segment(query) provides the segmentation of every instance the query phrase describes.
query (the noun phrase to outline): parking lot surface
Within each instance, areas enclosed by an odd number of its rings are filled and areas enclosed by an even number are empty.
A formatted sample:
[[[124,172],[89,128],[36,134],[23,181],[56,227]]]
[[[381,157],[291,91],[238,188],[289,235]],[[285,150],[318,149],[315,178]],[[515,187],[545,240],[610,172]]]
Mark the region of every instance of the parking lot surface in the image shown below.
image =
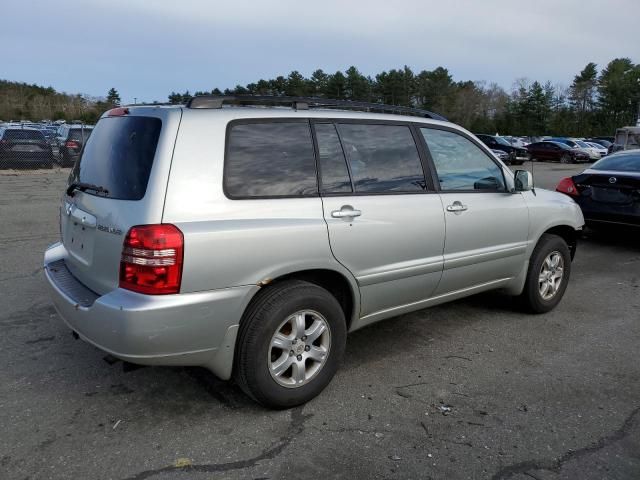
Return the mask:
[[[632,232],[586,233],[579,245],[566,296],[555,311],[537,316],[520,313],[512,299],[494,292],[388,320],[350,335],[344,364],[329,387],[311,403],[288,411],[268,411],[251,402],[235,387],[198,368],[124,368],[122,363],[108,364],[102,352],[72,336],[56,314],[46,292],[41,266],[44,248],[58,238],[58,204],[69,170],[0,175],[0,349],[0,479],[80,478],[105,479],[319,478],[524,479],[640,479],[640,237]],[[535,164],[536,185],[552,188],[561,177],[580,171],[584,166]]]

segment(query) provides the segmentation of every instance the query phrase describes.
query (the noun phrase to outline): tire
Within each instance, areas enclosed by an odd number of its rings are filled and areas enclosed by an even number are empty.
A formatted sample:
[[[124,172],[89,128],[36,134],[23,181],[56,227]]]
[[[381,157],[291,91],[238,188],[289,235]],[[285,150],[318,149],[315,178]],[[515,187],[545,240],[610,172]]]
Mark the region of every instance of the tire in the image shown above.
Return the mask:
[[[572,163],[572,160],[569,154],[563,154],[560,159],[560,163],[565,164],[567,164]]]
[[[571,269],[571,256],[567,243],[558,235],[543,234],[535,248],[531,256],[524,289],[520,297],[523,307],[533,313],[545,313],[554,309],[561,300],[565,292],[569,281]],[[555,292],[549,297],[543,296],[541,289],[545,288],[540,280],[544,274],[555,278]],[[555,258],[559,258],[558,263],[555,267],[549,268],[554,262]],[[557,276],[560,269],[562,270],[558,280]],[[551,285],[546,295],[551,293]]]
[[[266,407],[279,409],[292,407],[305,403],[318,395],[331,381],[343,357],[346,343],[346,322],[342,308],[334,296],[324,289],[314,284],[297,280],[279,282],[261,292],[248,307],[241,321],[236,349],[234,371],[235,380],[246,394]],[[323,324],[326,329],[309,344],[305,333],[310,337],[319,331],[311,332],[313,325]],[[296,328],[298,318],[304,318],[306,329]],[[274,341],[286,347],[273,346]]]

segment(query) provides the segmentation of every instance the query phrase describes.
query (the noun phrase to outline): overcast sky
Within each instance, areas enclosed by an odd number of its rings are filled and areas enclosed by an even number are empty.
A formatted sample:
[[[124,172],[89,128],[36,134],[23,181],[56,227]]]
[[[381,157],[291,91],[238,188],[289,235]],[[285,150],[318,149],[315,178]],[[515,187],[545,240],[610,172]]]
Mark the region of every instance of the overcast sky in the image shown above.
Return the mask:
[[[262,1],[150,0],[41,1],[21,0],[3,2],[0,27],[0,78],[52,86],[59,91],[104,96],[112,85],[120,92],[123,102],[165,100],[170,91],[222,89],[297,70],[307,77],[318,67],[329,73],[354,65],[366,75],[409,65],[415,72],[444,65],[457,80],[486,80],[510,89],[516,77],[567,84],[590,60],[602,67],[612,58],[625,56],[640,62],[640,0],[486,0],[482,1],[378,0]]]

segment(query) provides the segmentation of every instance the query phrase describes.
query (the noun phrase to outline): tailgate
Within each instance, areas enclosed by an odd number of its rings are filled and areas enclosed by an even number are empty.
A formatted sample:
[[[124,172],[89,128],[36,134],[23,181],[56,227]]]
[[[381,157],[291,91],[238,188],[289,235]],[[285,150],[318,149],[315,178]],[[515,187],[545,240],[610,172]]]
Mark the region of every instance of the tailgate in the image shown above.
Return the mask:
[[[80,159],[73,168],[69,181],[102,186],[108,193],[101,193],[81,188],[63,196],[60,215],[61,240],[67,252],[66,266],[77,279],[92,290],[102,295],[118,287],[119,279],[119,268],[124,238],[129,228],[135,225],[160,223],[173,149],[181,115],[181,109],[138,107],[129,109],[127,114],[112,116],[105,115],[100,119],[91,135],[87,140]]]

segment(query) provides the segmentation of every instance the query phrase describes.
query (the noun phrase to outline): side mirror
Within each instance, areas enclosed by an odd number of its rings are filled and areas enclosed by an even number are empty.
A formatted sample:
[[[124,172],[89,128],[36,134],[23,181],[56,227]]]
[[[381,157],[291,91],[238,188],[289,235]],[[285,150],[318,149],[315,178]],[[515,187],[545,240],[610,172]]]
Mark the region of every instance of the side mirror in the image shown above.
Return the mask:
[[[515,187],[515,191],[531,191],[534,187],[532,174],[526,170],[516,170],[514,177]]]

